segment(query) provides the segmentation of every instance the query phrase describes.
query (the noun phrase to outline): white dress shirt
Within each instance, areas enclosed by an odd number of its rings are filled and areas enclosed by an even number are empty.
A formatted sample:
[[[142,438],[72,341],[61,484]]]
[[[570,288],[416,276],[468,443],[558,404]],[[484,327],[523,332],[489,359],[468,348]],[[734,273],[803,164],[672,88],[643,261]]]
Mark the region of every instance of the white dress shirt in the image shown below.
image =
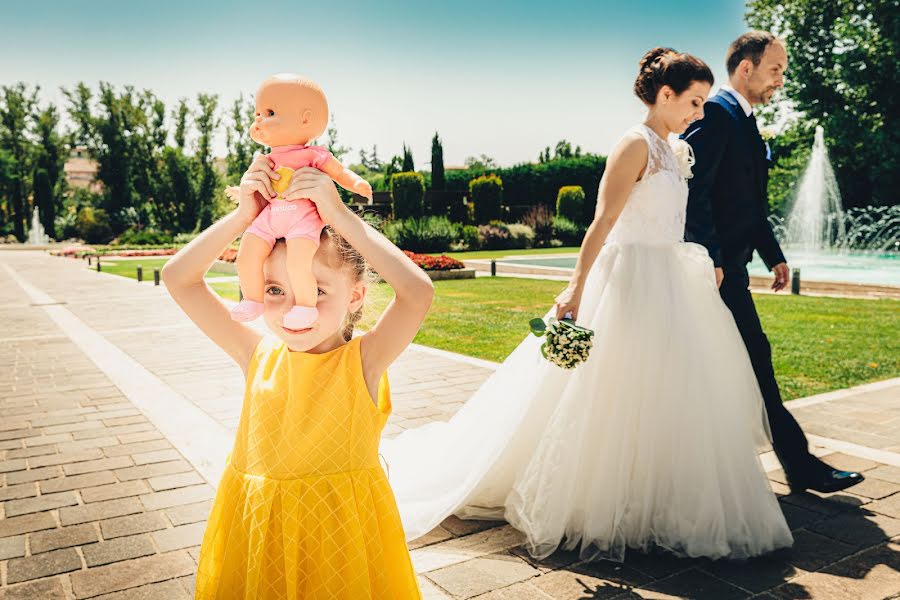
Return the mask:
[[[729,92],[737,99],[745,114],[748,118],[753,112],[753,107],[746,98],[729,84],[725,83],[719,88]]]

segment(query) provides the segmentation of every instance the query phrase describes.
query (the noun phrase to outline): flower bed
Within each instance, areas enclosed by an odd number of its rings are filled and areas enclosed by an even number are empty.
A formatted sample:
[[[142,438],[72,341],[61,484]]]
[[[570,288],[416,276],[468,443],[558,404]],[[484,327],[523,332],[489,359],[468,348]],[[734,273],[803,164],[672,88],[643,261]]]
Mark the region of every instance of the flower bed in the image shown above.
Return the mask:
[[[225,261],[226,262],[233,263],[236,261],[238,249],[234,248],[228,248],[219,256],[219,260]]]
[[[461,262],[450,257],[444,256],[435,256],[415,253],[404,250],[403,252],[418,266],[424,270],[429,271],[444,271],[458,269],[464,269],[465,265]]]

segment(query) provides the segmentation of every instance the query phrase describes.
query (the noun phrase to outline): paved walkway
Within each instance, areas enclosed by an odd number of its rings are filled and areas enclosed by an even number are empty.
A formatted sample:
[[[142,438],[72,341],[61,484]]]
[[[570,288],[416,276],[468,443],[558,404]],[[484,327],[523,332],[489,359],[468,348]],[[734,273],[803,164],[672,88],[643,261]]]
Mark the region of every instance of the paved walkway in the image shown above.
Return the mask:
[[[202,337],[161,288],[86,269],[81,261],[51,257],[41,252],[0,252],[0,417],[0,600],[25,598],[190,599],[198,549],[215,485],[237,424],[243,383],[240,372],[219,349]],[[900,598],[900,381],[874,384],[790,403],[820,454],[836,465],[866,472],[867,481],[850,492],[831,495],[789,495],[771,452],[763,457],[797,542],[793,550],[745,563],[681,560],[663,556],[630,555],[624,564],[579,562],[572,553],[558,552],[545,561],[535,561],[522,549],[522,535],[504,523],[450,520],[410,545],[425,598],[551,599],[598,598]],[[412,346],[391,369],[394,411],[385,433],[389,436],[432,419],[448,419],[492,371],[494,364]]]

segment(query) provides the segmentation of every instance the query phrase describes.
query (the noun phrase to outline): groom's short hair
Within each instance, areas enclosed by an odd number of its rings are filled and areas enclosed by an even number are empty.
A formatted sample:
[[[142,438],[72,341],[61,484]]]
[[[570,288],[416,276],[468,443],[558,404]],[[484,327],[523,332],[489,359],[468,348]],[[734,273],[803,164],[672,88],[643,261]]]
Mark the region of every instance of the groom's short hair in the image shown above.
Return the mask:
[[[726,63],[727,71],[729,75],[733,74],[743,59],[750,59],[754,66],[758,66],[765,51],[768,45],[777,39],[773,34],[767,31],[753,30],[742,35],[732,42],[729,47],[726,56]]]

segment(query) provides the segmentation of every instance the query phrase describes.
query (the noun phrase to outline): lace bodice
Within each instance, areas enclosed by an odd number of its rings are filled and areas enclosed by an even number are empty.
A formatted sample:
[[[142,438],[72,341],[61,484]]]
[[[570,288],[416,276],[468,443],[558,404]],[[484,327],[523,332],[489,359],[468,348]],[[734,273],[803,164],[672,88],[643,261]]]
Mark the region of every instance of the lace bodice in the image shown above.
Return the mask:
[[[686,179],[682,174],[678,159],[671,145],[646,125],[640,124],[630,129],[628,133],[637,132],[648,144],[648,162],[643,176],[634,186],[623,210],[607,239],[607,244],[622,244],[639,243],[654,244],[679,242],[684,240],[684,235],[688,189]]]

